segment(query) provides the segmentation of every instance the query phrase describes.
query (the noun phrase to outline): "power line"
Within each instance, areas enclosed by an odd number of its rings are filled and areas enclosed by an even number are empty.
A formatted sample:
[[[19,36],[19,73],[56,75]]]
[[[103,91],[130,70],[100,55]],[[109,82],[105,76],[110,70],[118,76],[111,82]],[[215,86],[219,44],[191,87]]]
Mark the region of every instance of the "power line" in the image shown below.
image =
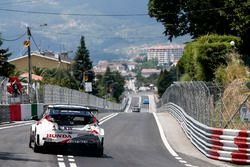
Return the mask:
[[[137,17],[148,16],[148,14],[144,13],[126,14],[93,14],[75,13],[68,13],[52,12],[38,11],[22,10],[12,9],[0,8],[0,11],[5,11],[10,12],[21,13],[34,14],[47,15],[51,15],[68,16],[75,16],[92,17]],[[219,8],[216,8],[193,10],[185,12],[182,13],[185,14],[196,12],[204,12],[220,10],[229,8],[231,7],[223,7]],[[163,14],[176,15],[176,13],[175,13],[168,12]]]
[[[48,15],[55,15],[72,16],[77,16],[94,17],[111,17],[109,16],[116,17],[131,17],[131,16],[133,17],[148,16],[148,14],[90,14],[74,13],[67,13],[51,12],[35,11],[29,11],[25,10],[27,11],[22,10],[8,9],[0,8],[0,11],[14,12],[19,13],[37,14]]]
[[[25,33],[21,35],[14,39],[7,39],[0,37],[0,40],[5,41],[16,41],[20,39],[26,35],[26,31]]]
[[[13,2],[6,2],[0,3],[1,6],[6,5],[15,5],[24,3],[31,2],[33,3],[35,1],[31,0],[25,0],[27,1]]]
[[[112,39],[116,38],[131,39],[145,39],[160,38],[165,37],[163,36],[141,36],[137,37],[133,36],[132,38],[132,36],[128,37],[112,36],[104,36],[100,37],[96,36],[87,35],[84,37],[88,38],[103,39]],[[51,33],[59,35],[68,36],[80,36],[84,34],[78,33],[66,32],[62,32],[48,31]],[[38,33],[43,31],[34,30],[36,31],[32,31],[35,32],[37,32]],[[47,30],[46,34],[48,32]]]
[[[36,47],[39,51],[40,53],[40,49],[35,41],[33,37],[33,35],[31,35],[31,38],[34,43]]]

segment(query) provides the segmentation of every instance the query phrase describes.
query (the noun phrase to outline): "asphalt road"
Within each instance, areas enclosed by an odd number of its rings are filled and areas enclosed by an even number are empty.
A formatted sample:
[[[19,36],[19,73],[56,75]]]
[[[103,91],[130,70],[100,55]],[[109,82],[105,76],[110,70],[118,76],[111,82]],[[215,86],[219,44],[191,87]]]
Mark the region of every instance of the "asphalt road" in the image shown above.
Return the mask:
[[[78,166],[91,166],[93,167],[98,166],[109,167],[116,166],[133,167],[137,166],[150,167],[154,166],[157,167],[183,167],[183,164],[181,164],[169,154],[162,142],[154,117],[151,113],[119,113],[119,114],[101,125],[105,130],[104,157],[95,157],[87,153],[81,154],[77,148],[69,153],[64,151],[62,153],[58,150],[54,152],[38,153],[34,153],[33,150],[28,147],[29,133],[29,126],[24,126],[14,127],[7,129],[0,129],[0,167],[25,167],[29,166],[42,167],[69,166],[75,167]],[[98,114],[101,117],[108,114]],[[65,165],[59,165],[63,163]]]

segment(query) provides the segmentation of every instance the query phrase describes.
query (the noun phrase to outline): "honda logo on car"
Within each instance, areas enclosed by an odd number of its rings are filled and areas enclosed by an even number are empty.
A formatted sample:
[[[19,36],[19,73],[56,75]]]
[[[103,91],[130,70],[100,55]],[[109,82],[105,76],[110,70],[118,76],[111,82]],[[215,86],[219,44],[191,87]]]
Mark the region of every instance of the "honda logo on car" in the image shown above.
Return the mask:
[[[68,138],[66,139],[71,138],[72,138],[72,136],[67,134],[47,134],[47,138]]]

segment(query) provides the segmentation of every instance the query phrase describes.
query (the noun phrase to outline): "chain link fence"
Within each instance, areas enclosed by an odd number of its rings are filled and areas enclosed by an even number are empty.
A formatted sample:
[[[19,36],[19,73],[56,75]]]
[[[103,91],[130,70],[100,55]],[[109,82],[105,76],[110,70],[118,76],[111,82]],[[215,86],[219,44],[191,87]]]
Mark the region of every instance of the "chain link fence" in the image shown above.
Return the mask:
[[[250,129],[250,110],[249,112],[250,105],[249,96],[249,91],[246,87],[246,82],[240,82],[234,83],[230,90],[227,86],[227,88],[223,89],[214,83],[207,83],[199,81],[194,82],[176,82],[167,89],[163,95],[159,105],[163,105],[169,102],[174,103],[184,109],[186,113],[198,121],[208,126],[213,127],[221,128],[242,129]],[[242,90],[238,89],[242,87]]]
[[[0,104],[7,104],[7,87],[8,79],[4,77],[0,76],[0,95],[1,99],[0,100]]]

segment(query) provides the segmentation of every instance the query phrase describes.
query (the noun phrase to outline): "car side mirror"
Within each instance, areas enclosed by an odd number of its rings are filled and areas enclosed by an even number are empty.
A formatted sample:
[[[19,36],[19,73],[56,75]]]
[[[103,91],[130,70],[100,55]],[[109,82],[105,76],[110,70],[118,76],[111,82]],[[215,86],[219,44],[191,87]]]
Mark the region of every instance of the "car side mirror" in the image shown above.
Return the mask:
[[[38,121],[38,117],[39,116],[35,115],[31,117],[31,121],[32,120]]]

